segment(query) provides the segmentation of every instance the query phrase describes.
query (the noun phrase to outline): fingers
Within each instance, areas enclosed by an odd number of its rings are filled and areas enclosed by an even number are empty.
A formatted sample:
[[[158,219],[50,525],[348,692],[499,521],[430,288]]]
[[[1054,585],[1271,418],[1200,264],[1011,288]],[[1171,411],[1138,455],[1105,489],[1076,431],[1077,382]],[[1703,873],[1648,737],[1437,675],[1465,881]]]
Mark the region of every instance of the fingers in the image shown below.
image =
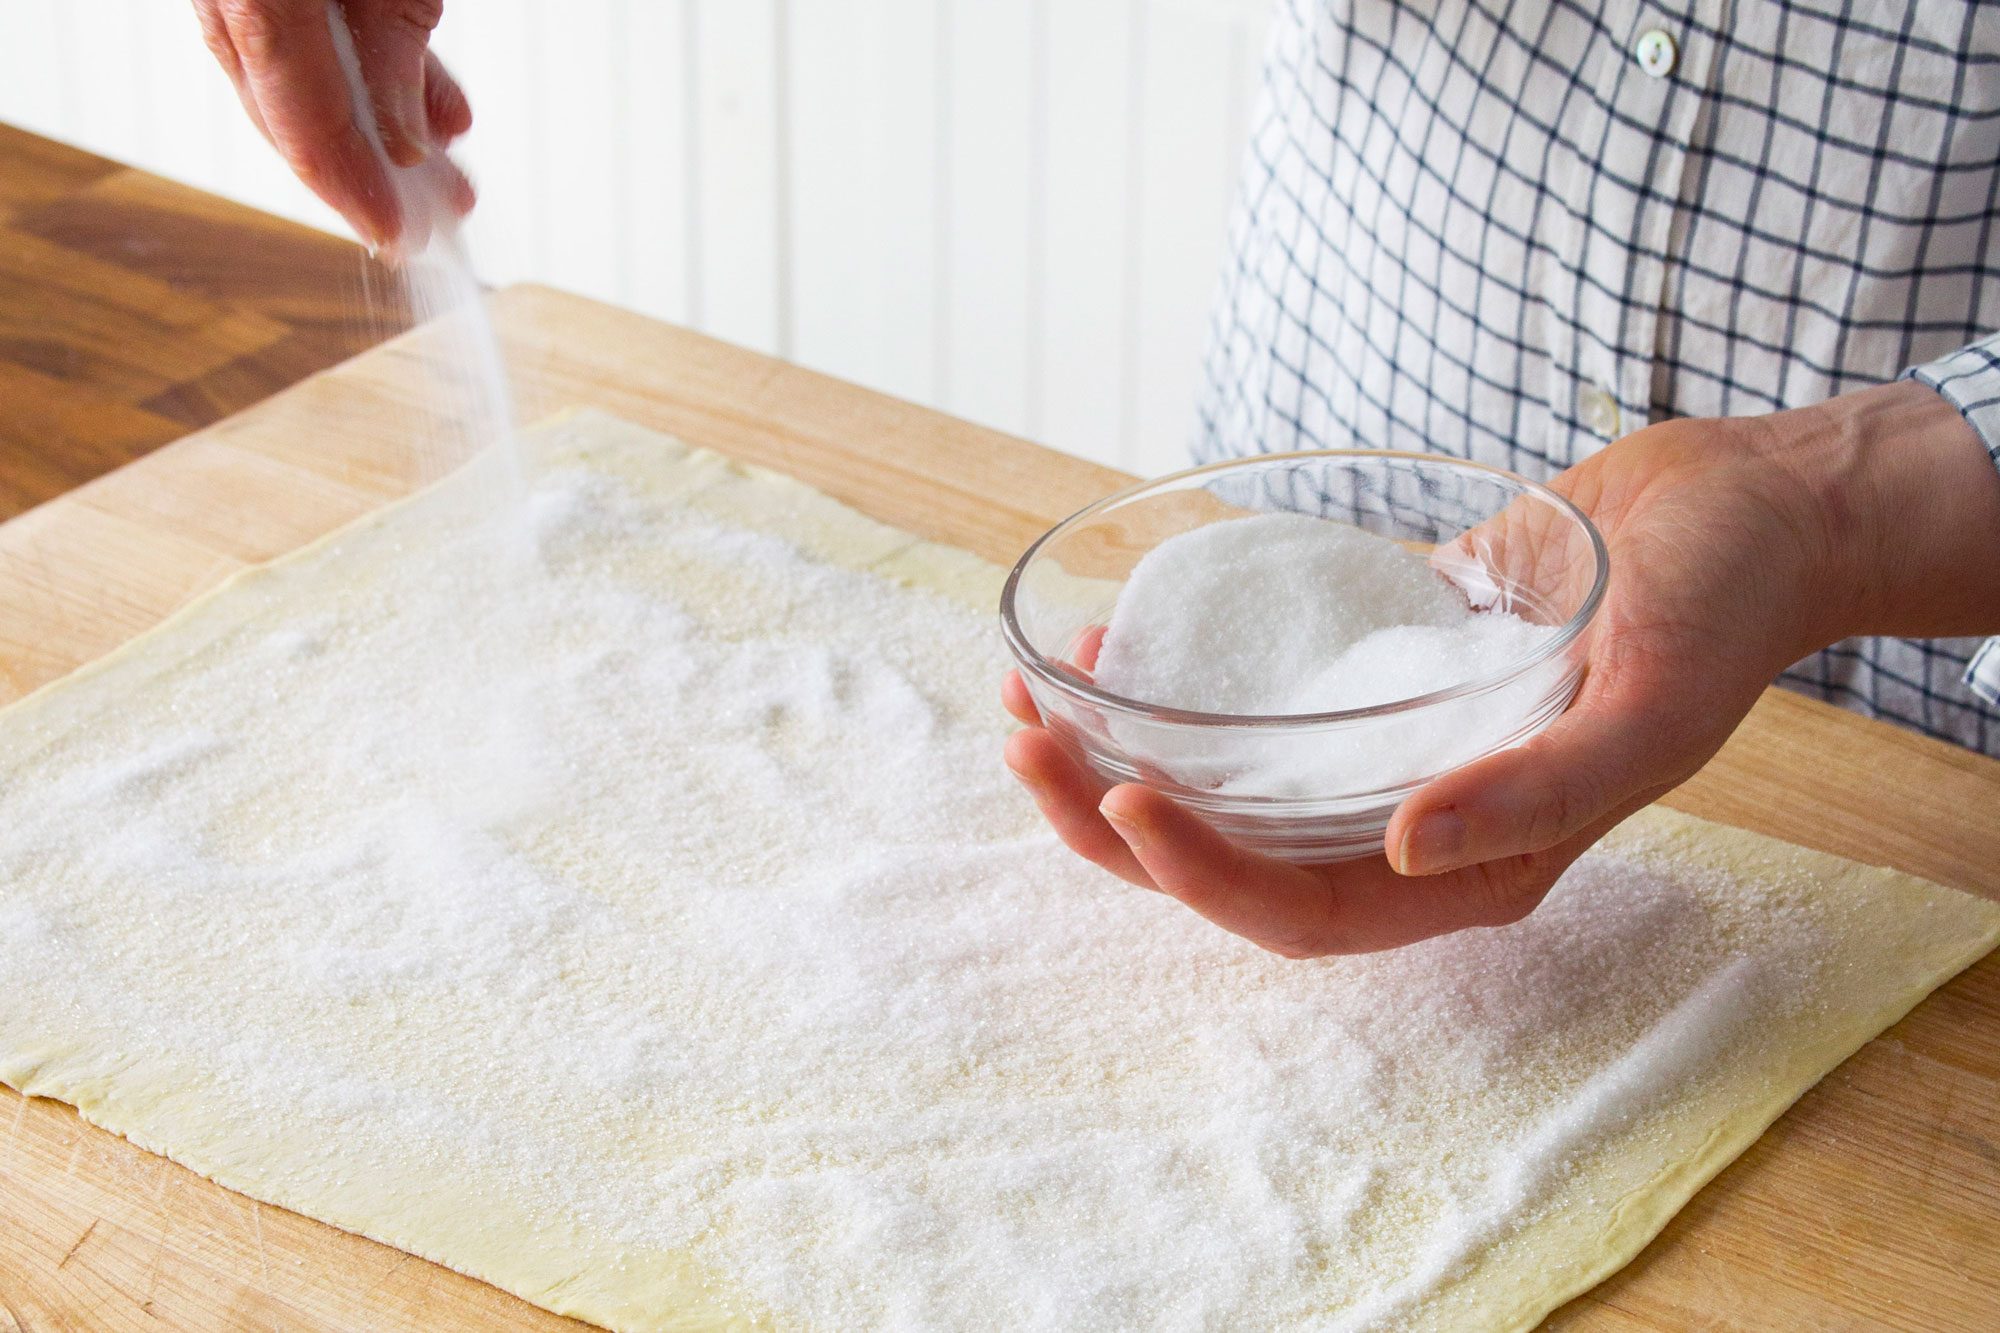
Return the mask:
[[[454,215],[461,217],[470,211],[476,203],[476,191],[470,181],[447,154],[437,152],[418,167],[400,173],[405,183],[405,201],[413,211],[434,215],[439,204],[448,206]],[[430,216],[424,220],[428,223],[439,221],[438,217]]]
[[[256,103],[249,90],[242,62],[236,50],[220,7],[222,0],[195,0],[195,8],[206,46],[224,71],[253,125],[267,141],[271,141],[271,134]]]
[[[472,110],[461,87],[434,53],[426,52],[424,69],[424,104],[431,137],[437,143],[446,144],[470,130],[473,119]]]
[[[414,166],[428,157],[432,144],[429,88],[429,39],[442,15],[442,0],[342,0],[355,41],[356,52],[384,148],[391,161],[399,166]],[[461,107],[465,101],[461,92],[456,100]]]
[[[1387,949],[1470,926],[1507,924],[1527,914],[1587,841],[1567,849],[1427,880],[1403,879],[1379,860],[1315,869],[1296,867],[1237,847],[1159,793],[1134,784],[1118,787],[1100,797],[1103,785],[1073,761],[1045,729],[1017,732],[1008,742],[1005,757],[1061,840],[1076,854],[1140,887],[1161,889],[1224,928],[1282,956],[1301,958]]]
[[[1017,670],[1010,669],[1003,677],[1001,689],[1001,701],[1007,712],[1017,720],[1031,727],[1042,726],[1042,720],[1025,683]]]
[[[377,256],[389,264],[400,264],[425,250],[441,226],[468,213],[477,201],[473,186],[446,154],[436,153],[415,168],[398,169],[399,204],[402,212],[400,229],[394,241],[377,247]]]
[[[1018,670],[1010,669],[1002,679],[1002,706],[1018,720],[1030,726],[1042,726],[1042,719]],[[1062,664],[1080,679],[1088,682],[1100,653],[1107,626],[1093,626],[1086,629],[1077,640],[1069,663]]]
[[[1041,811],[1061,840],[1075,853],[1141,888],[1156,887],[1120,836],[1114,832],[1097,807],[1104,785],[1069,757],[1048,731],[1033,727],[1010,736],[1004,753],[1008,766],[1030,791]]]
[[[346,81],[340,70],[323,0],[211,0],[200,7],[205,37],[234,79],[253,119],[304,183],[343,215],[364,239],[379,246],[394,241],[401,221],[388,177],[354,120]]]
[[[1395,814],[1384,838],[1390,862],[1404,875],[1424,876],[1555,848],[1621,810],[1635,809],[1677,785],[1712,754],[1741,710],[1711,709],[1692,714],[1667,690],[1654,685],[1604,680],[1587,683],[1576,704],[1539,736],[1518,747],[1486,757],[1443,776],[1411,796]]]
[[[476,206],[477,196],[475,188],[471,182],[449,158],[441,155],[434,160],[446,174],[447,182],[446,196],[451,206],[460,217],[468,213]]]
[[[1329,951],[1331,894],[1311,872],[1240,848],[1161,794],[1143,786],[1128,784],[1111,789],[1100,805],[1101,814],[1155,885],[1214,923],[1284,956],[1302,958]]]
[[[1084,679],[1089,680],[1101,653],[1108,626],[1099,625],[1087,628],[1078,638],[1071,657],[1076,667],[1080,668]]]
[[[403,237],[405,221],[389,176],[354,116],[346,75],[342,72],[324,0],[196,0],[205,40],[235,84],[250,116],[304,183],[345,217],[366,242],[391,251]],[[346,0],[343,9],[386,156],[402,167],[427,162],[433,147],[468,130],[472,114],[463,92],[427,46],[440,15],[442,0]],[[473,188],[455,166],[436,163],[438,195],[462,214],[474,206]]]
[[[206,46],[231,80],[241,86],[243,75],[240,60],[228,32],[227,24],[220,10],[219,0],[194,0],[194,7]]]
[[[1557,847],[1432,877],[1406,878],[1378,857],[1319,867],[1299,867],[1237,847],[1159,792],[1127,784],[1107,793],[1102,807],[1154,884],[1213,922],[1283,957],[1303,958],[1384,950],[1467,928],[1502,926],[1521,920],[1538,905],[1565,869],[1628,810],[1599,821]]]

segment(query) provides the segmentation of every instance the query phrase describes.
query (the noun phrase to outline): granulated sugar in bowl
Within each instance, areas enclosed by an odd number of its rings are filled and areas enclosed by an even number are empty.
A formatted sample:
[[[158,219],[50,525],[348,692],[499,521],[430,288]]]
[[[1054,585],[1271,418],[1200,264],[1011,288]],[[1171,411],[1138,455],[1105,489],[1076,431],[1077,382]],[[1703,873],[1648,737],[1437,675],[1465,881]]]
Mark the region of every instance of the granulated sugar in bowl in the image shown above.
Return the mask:
[[[1041,716],[1062,745],[1107,784],[1140,781],[1169,795],[1239,842],[1296,862],[1320,862],[1378,855],[1390,815],[1405,797],[1441,773],[1534,736],[1569,706],[1580,679],[1588,631],[1605,589],[1609,560],[1600,534],[1581,511],[1548,488],[1501,470],[1438,455],[1338,450],[1250,457],[1172,475],[1113,495],[1064,520],[1027,550],[1002,594],[1002,629]]]

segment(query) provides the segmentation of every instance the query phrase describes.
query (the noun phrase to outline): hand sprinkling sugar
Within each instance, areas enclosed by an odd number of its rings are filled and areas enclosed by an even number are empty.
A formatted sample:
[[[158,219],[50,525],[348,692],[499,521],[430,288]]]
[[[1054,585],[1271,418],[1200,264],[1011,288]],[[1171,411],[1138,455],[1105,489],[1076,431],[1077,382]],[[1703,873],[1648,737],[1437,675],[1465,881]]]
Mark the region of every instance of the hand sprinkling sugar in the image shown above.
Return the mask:
[[[422,240],[406,245],[404,212],[382,157],[399,169],[426,165],[445,179],[441,191],[460,215],[472,209],[472,186],[437,151],[470,128],[473,114],[462,91],[427,44],[443,12],[438,0],[194,0],[207,45],[231,79],[251,119],[305,184],[338,211],[370,246],[392,251],[421,249]],[[369,96],[373,126],[354,114],[337,46],[335,24],[341,37],[349,31]]]
[[[1946,359],[1910,369],[1924,378],[1885,383],[1765,416],[1668,420],[1627,435],[1551,482],[1594,520],[1611,548],[1612,574],[1572,709],[1532,741],[1464,765],[1411,795],[1387,829],[1384,859],[1307,870],[1237,849],[1158,793],[1132,784],[1102,792],[1046,733],[1019,678],[1007,678],[1004,702],[1029,728],[1010,740],[1007,759],[1072,849],[1133,882],[1168,892],[1215,921],[1279,952],[1301,956],[1386,948],[1469,926],[1514,922],[1533,909],[1566,866],[1613,825],[1686,779],[1714,754],[1778,671],[1849,636],[1985,637],[2000,624],[2000,505],[1990,335]],[[427,46],[443,0],[347,0],[330,27],[320,0],[194,0],[207,39],[257,124],[303,180],[377,246],[404,240],[394,172],[424,164],[471,123],[465,98]],[[1893,374],[1915,345],[1956,328],[1991,329],[1990,311],[1968,313],[1952,284],[1920,280],[1959,258],[1898,250],[1927,228],[1885,229],[1873,263],[1828,268],[1817,308],[1869,309],[1854,293],[1906,314],[1901,321],[1836,320],[1830,330],[1879,348],[1901,336],[1901,353],[1871,352],[1829,379],[1808,357],[1775,357],[1764,342],[1744,362],[1774,365],[1774,377],[1652,405],[1665,415],[1796,400],[1795,375],[1836,385]],[[1508,352],[1482,374],[1458,377],[1479,400],[1434,399],[1447,420],[1492,420],[1479,401],[1539,405],[1549,389],[1541,369],[1515,383],[1492,375]],[[379,142],[352,111],[335,37],[351,31]],[[1370,674],[1336,656],[1319,665],[1316,698],[1358,693]],[[1746,232],[1720,227],[1695,268],[1734,269]],[[1365,229],[1334,225],[1349,201],[1325,190],[1312,233],[1370,239]],[[1744,290],[1756,319],[1784,328],[1801,301]],[[471,208],[471,188],[447,163],[432,168],[452,209]],[[1284,359],[1255,333],[1235,363],[1255,369]],[[1344,7],[1325,6],[1318,38],[1341,45]],[[1757,340],[1731,331],[1704,356],[1711,363]],[[1511,357],[1517,369],[1542,367],[1553,349],[1539,343]],[[1392,305],[1402,296],[1361,282],[1352,298]],[[1643,369],[1651,346],[1612,349]],[[1990,690],[1992,649],[1970,666]],[[1272,86],[1289,95],[1300,71],[1283,68]],[[1939,706],[1985,718],[1968,696]],[[1315,397],[1332,402],[1329,385],[1300,381]],[[1259,692],[1271,683],[1244,679],[1227,688]],[[1797,230],[1777,242],[1803,254]],[[1388,629],[1448,629],[1414,620]],[[1941,696],[1909,689],[1929,709]],[[1893,89],[1849,90],[1879,100]],[[1685,379],[1710,384],[1707,367]],[[1887,690],[1862,696],[1883,707]]]

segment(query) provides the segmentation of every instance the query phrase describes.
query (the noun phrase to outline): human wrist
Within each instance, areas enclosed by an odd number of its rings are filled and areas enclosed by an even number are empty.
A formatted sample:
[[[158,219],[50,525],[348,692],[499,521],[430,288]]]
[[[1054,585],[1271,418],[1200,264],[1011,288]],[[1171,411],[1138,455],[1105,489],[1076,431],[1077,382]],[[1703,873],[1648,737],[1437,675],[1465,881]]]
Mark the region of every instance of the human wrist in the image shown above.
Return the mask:
[[[1806,549],[1803,583],[1810,601],[1807,635],[1816,647],[1862,633],[1925,637],[1988,633],[2000,626],[2000,492],[2000,472],[1958,410],[1931,388],[1910,379],[1834,397],[1814,406],[1760,418],[1754,448],[1785,476],[1793,503],[1787,509]]]

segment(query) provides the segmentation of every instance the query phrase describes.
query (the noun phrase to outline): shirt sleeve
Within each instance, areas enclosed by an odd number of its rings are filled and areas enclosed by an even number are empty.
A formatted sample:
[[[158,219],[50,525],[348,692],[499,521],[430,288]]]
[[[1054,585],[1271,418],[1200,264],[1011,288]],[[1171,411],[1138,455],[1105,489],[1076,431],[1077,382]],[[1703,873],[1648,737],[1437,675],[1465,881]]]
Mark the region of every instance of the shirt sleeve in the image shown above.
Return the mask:
[[[1934,361],[1912,367],[1904,373],[1934,389],[1957,408],[1980,439],[1996,466],[2000,468],[2000,333],[1995,333]],[[1973,693],[1987,703],[2000,707],[2000,636],[1988,639],[1972,657],[1962,679]]]

